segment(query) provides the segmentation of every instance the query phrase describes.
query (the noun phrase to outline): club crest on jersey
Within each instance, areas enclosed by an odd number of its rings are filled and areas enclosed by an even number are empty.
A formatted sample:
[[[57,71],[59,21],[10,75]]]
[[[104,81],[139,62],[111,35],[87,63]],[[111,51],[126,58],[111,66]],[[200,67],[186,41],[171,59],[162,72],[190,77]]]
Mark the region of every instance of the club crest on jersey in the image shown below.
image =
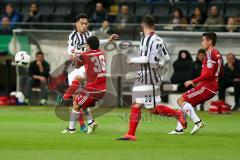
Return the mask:
[[[212,62],[210,61],[208,61],[207,64],[207,68],[211,69],[213,66]]]

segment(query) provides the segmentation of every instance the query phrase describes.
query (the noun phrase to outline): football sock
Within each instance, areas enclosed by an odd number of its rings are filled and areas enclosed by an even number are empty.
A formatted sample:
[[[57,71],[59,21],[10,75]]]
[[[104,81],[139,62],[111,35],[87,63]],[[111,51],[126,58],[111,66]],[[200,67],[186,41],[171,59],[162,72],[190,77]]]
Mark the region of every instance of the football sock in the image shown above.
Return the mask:
[[[183,127],[179,121],[177,121],[177,125],[176,130],[179,131],[183,130]]]
[[[129,128],[128,135],[130,135],[134,136],[139,122],[141,118],[141,108],[132,106],[130,115]]]
[[[80,81],[74,80],[70,86],[68,88],[65,93],[63,97],[65,100],[70,98],[77,90],[79,86],[80,83],[78,82]]]
[[[88,124],[91,124],[94,120],[92,116],[89,108],[85,108],[87,109],[83,109],[84,114],[86,117]]]
[[[79,114],[79,112],[76,112],[76,111],[72,109],[70,116],[69,129],[75,129],[75,127]]]
[[[179,131],[183,130],[183,128],[182,124],[178,121],[177,122],[176,130]],[[179,110],[181,110],[180,108]]]
[[[178,111],[175,110],[166,106],[162,105],[158,105],[154,108],[152,113],[154,114],[163,115],[161,116],[176,117],[177,118],[179,114]]]
[[[186,102],[184,102],[182,106],[182,110],[189,116],[194,123],[201,121],[199,117],[197,115],[194,109],[190,103]]]
[[[83,126],[84,124],[84,118],[82,109],[80,109],[79,116],[79,122],[80,126]]]

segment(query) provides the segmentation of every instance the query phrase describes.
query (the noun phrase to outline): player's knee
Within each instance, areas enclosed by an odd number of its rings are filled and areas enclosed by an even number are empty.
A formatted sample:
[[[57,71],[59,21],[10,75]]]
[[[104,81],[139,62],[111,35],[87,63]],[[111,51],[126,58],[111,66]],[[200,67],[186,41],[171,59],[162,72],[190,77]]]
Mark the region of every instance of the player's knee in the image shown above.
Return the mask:
[[[139,108],[141,108],[142,104],[134,103],[132,103],[132,107]]]
[[[177,100],[178,105],[181,107],[185,100],[181,97]]]
[[[81,82],[81,81],[83,78],[81,76],[77,76],[73,79],[76,81]]]

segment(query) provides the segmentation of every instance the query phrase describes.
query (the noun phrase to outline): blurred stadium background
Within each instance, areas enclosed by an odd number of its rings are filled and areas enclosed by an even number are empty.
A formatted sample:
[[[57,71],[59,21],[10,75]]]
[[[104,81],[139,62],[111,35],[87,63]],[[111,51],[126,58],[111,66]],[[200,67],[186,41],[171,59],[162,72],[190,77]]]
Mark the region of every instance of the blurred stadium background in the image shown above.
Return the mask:
[[[131,84],[125,81],[123,76],[127,69],[124,60],[125,56],[132,56],[136,54],[141,36],[141,32],[140,21],[143,16],[149,14],[154,16],[157,22],[156,29],[158,34],[164,39],[170,53],[171,59],[171,63],[169,66],[169,72],[164,76],[164,80],[171,82],[174,71],[172,64],[178,59],[179,50],[188,50],[194,62],[198,51],[201,47],[200,39],[202,32],[211,31],[217,32],[219,38],[217,46],[224,58],[224,63],[226,63],[226,54],[232,53],[239,57],[239,48],[240,1],[228,0],[151,0],[129,0],[129,1],[115,0],[105,1],[87,0],[0,0],[1,18],[1,33],[0,37],[1,41],[0,47],[1,57],[1,72],[4,77],[0,81],[0,89],[1,95],[9,95],[10,91],[15,91],[17,86],[23,93],[27,75],[27,68],[20,68],[20,75],[16,77],[16,70],[14,65],[12,65],[13,55],[20,50],[24,50],[31,54],[33,60],[37,51],[42,51],[45,55],[45,59],[51,64],[51,72],[64,63],[66,56],[67,39],[70,32],[74,29],[74,25],[73,21],[77,14],[83,12],[88,14],[90,18],[90,23],[89,30],[93,31],[99,38],[107,38],[110,33],[117,33],[120,37],[119,41],[113,42],[101,47],[108,53],[107,57],[108,71],[113,80],[109,87],[117,89],[112,91],[115,96],[111,100],[111,105],[121,106],[125,106],[124,102],[129,103],[130,98]],[[181,90],[169,94],[168,97],[163,97],[163,101],[176,108],[176,98],[181,94]],[[233,86],[227,89],[226,102],[234,107]],[[48,104],[55,105],[55,99],[54,94],[49,93],[49,99]],[[12,8],[12,15],[6,14],[8,7]],[[204,108],[208,109],[210,103],[206,103]],[[33,92],[33,96],[38,97],[37,92]],[[218,100],[218,96],[214,96],[214,100]],[[30,16],[34,12],[34,16]]]

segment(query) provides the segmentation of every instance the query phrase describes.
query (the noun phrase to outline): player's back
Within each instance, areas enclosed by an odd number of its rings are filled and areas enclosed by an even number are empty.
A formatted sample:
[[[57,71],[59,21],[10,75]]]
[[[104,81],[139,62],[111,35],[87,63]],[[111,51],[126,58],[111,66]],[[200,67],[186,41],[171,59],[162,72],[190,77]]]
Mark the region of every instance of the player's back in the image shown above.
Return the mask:
[[[91,90],[105,90],[106,88],[106,72],[105,59],[104,52],[100,50],[91,50],[87,52],[85,52],[81,55],[81,59],[82,63],[85,67],[86,73],[87,82],[85,86],[86,89]]]
[[[214,48],[212,51],[208,51],[207,50],[206,55],[203,61],[201,74],[209,74],[209,78],[205,79],[202,83],[208,87],[213,89],[215,91],[219,90],[218,89],[218,80],[221,75],[222,77],[223,72],[222,59],[222,57],[220,53],[217,49]]]

